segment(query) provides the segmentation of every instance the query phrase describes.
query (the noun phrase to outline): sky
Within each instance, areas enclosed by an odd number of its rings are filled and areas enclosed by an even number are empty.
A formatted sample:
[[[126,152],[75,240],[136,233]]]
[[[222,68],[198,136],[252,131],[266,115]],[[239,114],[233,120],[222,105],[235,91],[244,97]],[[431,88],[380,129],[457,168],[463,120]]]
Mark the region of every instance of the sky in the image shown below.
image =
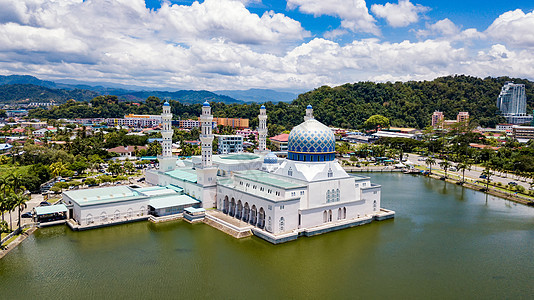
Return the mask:
[[[429,80],[442,76],[464,74],[480,77],[510,76],[534,80],[534,1],[452,0],[445,1],[411,0],[368,1],[362,0],[208,0],[202,1],[116,0],[0,0],[0,75],[25,74],[48,80],[73,79],[88,82],[105,82],[154,88],[208,90],[263,88],[296,91],[305,91],[324,85],[333,86],[361,81],[385,82],[390,81]]]

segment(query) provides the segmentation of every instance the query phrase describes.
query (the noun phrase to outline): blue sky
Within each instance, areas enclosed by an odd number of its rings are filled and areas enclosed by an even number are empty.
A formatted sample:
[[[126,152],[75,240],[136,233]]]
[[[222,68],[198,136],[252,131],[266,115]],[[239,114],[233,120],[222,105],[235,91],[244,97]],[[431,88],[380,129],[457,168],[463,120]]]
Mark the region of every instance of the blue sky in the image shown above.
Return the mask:
[[[353,0],[212,0],[200,1],[118,0],[61,0],[0,0],[0,74],[28,74],[49,80],[72,79],[91,82],[106,82],[170,89],[229,89],[270,88],[302,91],[324,85],[337,85],[349,82],[364,81],[430,80],[437,77],[454,74],[466,74],[481,77],[506,75],[534,80],[534,22],[534,1],[455,1],[401,0],[379,1]]]

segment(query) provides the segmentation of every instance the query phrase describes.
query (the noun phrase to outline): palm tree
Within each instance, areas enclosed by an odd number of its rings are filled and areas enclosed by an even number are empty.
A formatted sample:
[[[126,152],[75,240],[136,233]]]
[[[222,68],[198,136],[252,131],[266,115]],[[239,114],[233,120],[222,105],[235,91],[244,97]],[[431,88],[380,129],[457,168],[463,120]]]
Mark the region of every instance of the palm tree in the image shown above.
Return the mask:
[[[430,174],[432,174],[432,165],[436,164],[435,158],[434,160],[432,157],[427,157],[425,161],[425,163],[429,166]]]
[[[8,177],[7,179],[11,182],[11,186],[14,193],[18,193],[23,187],[22,184],[23,176],[20,174],[15,173],[11,173]]]
[[[444,160],[439,163],[440,167],[444,169],[445,173],[445,178],[447,178],[447,171],[451,165],[450,161]]]
[[[19,215],[18,221],[18,226],[20,231],[21,225],[21,210],[27,207],[26,203],[29,199],[28,195],[25,194],[21,192],[22,193],[14,193],[10,195],[11,199],[12,203],[13,201],[14,208],[18,208],[18,217]]]
[[[0,213],[2,216],[2,221],[4,221],[4,212],[8,211],[8,203],[6,195],[7,189],[9,184],[5,177],[0,177],[0,193],[1,191],[0,198]]]
[[[465,173],[466,169],[470,169],[470,165],[468,163],[464,162],[463,163],[459,163],[456,168],[462,171],[462,183],[466,182],[465,181]]]
[[[482,175],[485,175],[486,177],[486,191],[489,190],[489,186],[490,178],[493,173],[491,172],[491,168],[488,166],[486,166],[486,167],[482,173]]]

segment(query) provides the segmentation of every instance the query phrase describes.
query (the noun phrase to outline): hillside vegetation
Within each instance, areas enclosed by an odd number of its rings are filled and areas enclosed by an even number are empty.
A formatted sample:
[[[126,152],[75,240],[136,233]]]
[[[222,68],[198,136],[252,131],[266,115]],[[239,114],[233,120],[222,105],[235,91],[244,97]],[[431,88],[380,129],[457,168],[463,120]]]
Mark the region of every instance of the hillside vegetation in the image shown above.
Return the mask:
[[[270,102],[266,103],[270,135],[279,133],[301,123],[307,104],[313,105],[315,117],[326,125],[347,128],[360,128],[370,116],[378,114],[388,117],[392,126],[414,127],[422,129],[430,124],[432,113],[436,110],[443,111],[447,119],[455,119],[458,112],[468,111],[472,119],[484,126],[493,126],[504,121],[496,106],[496,100],[505,81],[526,84],[528,110],[533,109],[534,83],[526,80],[503,77],[482,79],[468,76],[450,76],[438,78],[432,81],[384,83],[363,82],[333,87],[324,86],[298,96],[298,98],[290,103],[280,102],[275,104]],[[92,108],[85,103],[70,103],[48,110],[32,110],[31,116],[46,118],[99,117],[121,117],[127,113],[160,113],[163,100],[153,97],[141,106],[136,106],[123,102],[119,102],[117,97],[108,96],[92,99]],[[257,117],[260,104],[212,103],[213,114],[217,117],[250,118],[252,127],[257,126]],[[191,117],[195,118],[201,113],[201,104],[189,104],[182,101],[171,101],[172,111],[175,117],[187,118]]]

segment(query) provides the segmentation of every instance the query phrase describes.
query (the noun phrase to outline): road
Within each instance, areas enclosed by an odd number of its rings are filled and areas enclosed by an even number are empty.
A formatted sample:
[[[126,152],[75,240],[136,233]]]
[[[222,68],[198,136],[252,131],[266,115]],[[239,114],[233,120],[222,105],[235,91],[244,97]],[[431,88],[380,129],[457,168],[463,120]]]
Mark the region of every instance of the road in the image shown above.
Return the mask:
[[[530,180],[520,177],[520,179],[515,175],[506,173],[502,174],[498,172],[493,171],[494,175],[491,176],[491,181],[496,182],[501,182],[505,187],[510,182],[515,182],[519,185],[523,186],[527,191],[530,187]],[[484,180],[479,178],[481,175],[484,168],[473,166],[472,165],[471,170],[465,170],[465,177],[470,179],[479,180]],[[418,161],[422,158],[427,159],[419,155],[413,154],[408,154],[408,160],[421,166],[428,167],[424,161]],[[436,164],[432,166],[432,170],[439,170],[444,171],[440,168],[439,164],[442,160],[435,158]],[[454,172],[448,171],[447,174],[455,174],[461,177],[463,172]],[[453,165],[457,165],[454,162]]]

